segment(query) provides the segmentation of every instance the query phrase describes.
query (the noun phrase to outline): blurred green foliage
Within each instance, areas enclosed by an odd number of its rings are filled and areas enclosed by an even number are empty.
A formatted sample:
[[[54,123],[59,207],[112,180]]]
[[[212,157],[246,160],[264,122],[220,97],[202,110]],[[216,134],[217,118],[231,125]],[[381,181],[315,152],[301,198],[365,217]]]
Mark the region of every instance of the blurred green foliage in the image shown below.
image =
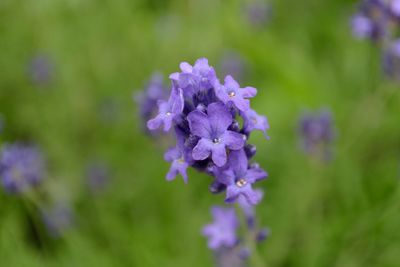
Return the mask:
[[[212,257],[200,232],[201,226],[210,220],[209,206],[223,202],[223,196],[214,196],[208,193],[209,177],[190,171],[190,183],[185,186],[180,179],[168,184],[164,179],[168,166],[162,159],[163,148],[141,132],[132,93],[141,89],[153,71],[158,70],[167,75],[176,71],[181,61],[192,62],[202,56],[209,58],[211,65],[216,65],[226,50],[238,51],[246,60],[251,72],[242,84],[257,87],[260,93],[251,103],[259,113],[267,115],[271,124],[270,141],[265,141],[261,133],[253,136],[251,142],[259,147],[256,160],[269,172],[270,179],[259,184],[266,192],[266,197],[257,209],[261,222],[271,227],[272,235],[259,249],[268,266],[354,266],[398,267],[400,260],[400,201],[399,183],[400,137],[400,92],[398,84],[388,81],[381,75],[379,50],[370,43],[355,41],[350,34],[349,17],[354,9],[355,1],[335,0],[273,1],[273,16],[266,27],[255,29],[246,21],[242,1],[204,0],[200,1],[158,0],[1,0],[0,5],[0,110],[5,120],[1,142],[27,141],[39,144],[45,152],[49,166],[49,179],[45,187],[53,198],[65,198],[75,206],[75,226],[60,239],[52,241],[44,248],[34,243],[28,234],[32,225],[19,198],[0,191],[0,266],[172,266],[212,266]],[[302,111],[327,107],[332,110],[338,135],[334,147],[334,159],[327,164],[313,161],[301,152],[296,134],[297,121]],[[94,157],[107,161],[112,171],[109,186],[100,195],[92,196],[85,187],[85,168]],[[45,85],[32,84],[27,71],[30,61],[37,55],[45,55],[55,64],[51,81]]]

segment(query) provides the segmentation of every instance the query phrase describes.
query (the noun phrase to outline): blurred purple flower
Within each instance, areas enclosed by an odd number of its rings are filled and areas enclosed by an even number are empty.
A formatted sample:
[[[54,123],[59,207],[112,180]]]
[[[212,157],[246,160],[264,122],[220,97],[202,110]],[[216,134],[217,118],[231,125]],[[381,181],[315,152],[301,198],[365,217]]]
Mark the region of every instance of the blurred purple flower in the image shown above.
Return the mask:
[[[253,0],[247,2],[245,7],[246,15],[248,22],[252,25],[256,27],[264,26],[269,20],[271,16],[272,12],[272,10],[271,5],[264,1],[257,0]]]
[[[331,113],[327,111],[323,111],[313,114],[304,114],[300,120],[299,127],[299,132],[302,140],[302,144],[305,151],[310,154],[318,155],[322,152],[324,157],[329,156],[329,146],[333,141],[334,137],[333,124],[332,120]]]
[[[392,79],[400,80],[400,39],[397,39],[390,43],[383,56],[383,67],[385,72],[388,76],[394,78]]]
[[[103,190],[106,186],[109,181],[110,175],[110,171],[108,167],[104,163],[100,162],[93,162],[88,165],[87,172],[87,185],[90,191],[94,192],[98,192]]]
[[[52,206],[42,209],[41,213],[45,225],[48,232],[51,237],[57,238],[61,237],[65,232],[67,230],[73,225],[73,212],[70,206],[65,203],[57,203]]]
[[[390,10],[394,16],[398,17],[399,19],[400,17],[400,0],[392,0],[390,4]]]
[[[33,84],[43,86],[47,85],[51,80],[53,75],[54,65],[53,63],[48,56],[44,55],[38,55],[33,58],[29,64],[28,69],[28,73]]]
[[[203,235],[208,238],[208,245],[210,249],[216,250],[222,247],[231,247],[235,246],[238,240],[236,234],[239,224],[238,218],[236,217],[235,208],[223,208],[218,206],[214,206],[211,210],[214,222],[205,226],[202,231]]]
[[[384,1],[380,0],[362,0],[358,11],[352,18],[352,22],[351,24],[354,36],[358,38],[365,39],[367,38],[377,42],[381,41],[385,36],[389,30],[390,14],[387,5]]]
[[[360,39],[364,39],[368,38],[372,35],[373,29],[373,24],[371,20],[367,17],[363,15],[359,14],[356,14],[352,19],[352,27],[354,36]]]
[[[44,163],[41,152],[36,147],[17,144],[12,144],[10,145],[6,145],[2,148],[0,158],[0,176],[1,176],[3,185],[6,191],[10,193],[20,193],[24,192],[40,183],[44,177]]]
[[[167,97],[167,89],[163,84],[163,77],[160,73],[156,73],[152,75],[150,80],[143,91],[139,94],[135,94],[134,98],[136,102],[139,109],[139,116],[141,120],[144,129],[147,129],[146,125],[147,121],[157,114],[157,108],[158,110],[157,104],[159,100],[165,100]]]

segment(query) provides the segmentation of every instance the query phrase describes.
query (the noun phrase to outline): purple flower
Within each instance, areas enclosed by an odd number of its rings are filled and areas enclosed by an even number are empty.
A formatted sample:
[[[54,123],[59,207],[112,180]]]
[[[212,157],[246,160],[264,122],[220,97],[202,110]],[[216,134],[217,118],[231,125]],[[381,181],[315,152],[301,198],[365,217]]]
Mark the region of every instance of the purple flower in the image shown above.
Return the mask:
[[[400,39],[397,39],[392,42],[388,47],[384,53],[383,60],[383,67],[385,72],[388,76],[394,78],[392,79],[400,80]]]
[[[386,3],[381,0],[363,0],[360,5],[359,10],[352,18],[352,26],[354,35],[358,38],[364,39],[367,38],[371,39],[373,41],[381,41],[390,29],[389,30],[390,15],[388,11],[389,9]]]
[[[271,16],[271,6],[267,3],[263,1],[254,1],[247,3],[245,7],[246,11],[247,20],[254,26],[262,26],[267,23]]]
[[[28,73],[31,79],[32,83],[33,83],[37,85],[45,85],[49,83],[51,81],[54,67],[52,62],[51,61],[48,56],[43,55],[39,55],[35,57],[34,57],[30,63],[28,67]]]
[[[239,84],[229,75],[225,77],[225,83],[226,84],[222,85],[218,83],[216,85],[216,94],[219,99],[225,104],[229,104],[233,103],[235,107],[242,111],[247,111],[250,107],[250,101],[247,99],[254,97],[257,93],[257,89],[253,87],[240,88]]]
[[[226,163],[227,157],[226,148],[233,150],[241,149],[244,145],[245,141],[242,134],[227,130],[232,123],[233,118],[227,107],[220,103],[212,103],[207,108],[207,114],[197,110],[191,112],[188,116],[189,126],[192,133],[201,138],[193,150],[193,159],[198,160],[203,160],[207,158],[211,155],[213,162],[220,167]]]
[[[303,115],[300,121],[300,134],[302,139],[303,147],[307,153],[315,154],[319,152],[319,149],[322,149],[322,152],[327,153],[326,149],[329,144],[333,141],[334,135],[331,114],[327,111],[321,111],[320,113]]]
[[[392,13],[393,14],[395,15],[393,16],[400,17],[400,0],[392,0],[390,4],[390,9]]]
[[[241,113],[244,119],[244,132],[248,134],[254,130],[258,130],[262,131],[264,135],[267,139],[269,138],[266,132],[269,128],[269,126],[268,121],[266,117],[258,114],[253,110],[252,109],[248,109],[247,111]]]
[[[169,131],[172,125],[173,120],[182,113],[184,106],[184,101],[182,91],[183,90],[179,89],[173,88],[168,102],[163,100],[159,100],[158,105],[159,109],[159,113],[155,118],[148,121],[147,126],[150,130],[154,130],[159,128],[164,124],[164,131]]]
[[[166,161],[171,162],[171,166],[169,171],[167,174],[166,179],[169,181],[174,180],[177,175],[180,174],[183,178],[185,183],[189,182],[188,181],[187,173],[187,169],[189,166],[188,162],[185,160],[184,155],[182,148],[176,147],[171,149],[170,149],[165,153],[164,158]]]
[[[11,145],[5,145],[1,151],[0,160],[0,174],[4,188],[10,193],[20,193],[26,191],[32,187],[38,185],[44,176],[44,164],[42,155],[36,147],[19,145],[20,144],[13,144]]]
[[[57,238],[63,235],[64,232],[72,226],[73,222],[73,212],[69,206],[65,203],[58,203],[49,207],[43,208],[41,212],[44,223],[48,232],[52,237]]]
[[[167,90],[163,84],[163,76],[158,73],[153,74],[153,75],[145,88],[145,90],[139,94],[134,94],[134,98],[139,108],[139,112],[140,118],[145,126],[147,121],[157,114],[157,104],[159,100],[167,99]]]
[[[229,156],[229,159],[227,168],[219,170],[216,170],[217,176],[218,181],[226,186],[226,197],[225,202],[230,203],[237,201],[240,196],[244,196],[248,203],[255,205],[261,200],[262,196],[262,192],[258,191],[252,189],[252,184],[258,181],[267,177],[267,173],[259,167],[249,167],[247,158],[245,153],[242,149],[237,151],[232,151]]]
[[[235,210],[232,208],[225,208],[214,206],[211,211],[213,218],[213,223],[205,226],[202,231],[203,235],[208,238],[208,247],[213,250],[216,250],[223,247],[233,247],[237,243],[237,239],[236,232],[239,226],[239,222],[236,216]]]
[[[369,38],[372,34],[373,30],[373,24],[371,20],[367,17],[363,15],[359,14],[356,15],[352,17],[352,28],[354,36],[358,38],[363,39]]]
[[[216,80],[216,74],[214,68],[210,67],[206,58],[202,58],[197,60],[193,66],[186,62],[180,64],[181,73],[174,73],[170,75],[171,80],[180,88],[182,88],[185,96],[191,96],[199,92],[199,91],[212,88]]]

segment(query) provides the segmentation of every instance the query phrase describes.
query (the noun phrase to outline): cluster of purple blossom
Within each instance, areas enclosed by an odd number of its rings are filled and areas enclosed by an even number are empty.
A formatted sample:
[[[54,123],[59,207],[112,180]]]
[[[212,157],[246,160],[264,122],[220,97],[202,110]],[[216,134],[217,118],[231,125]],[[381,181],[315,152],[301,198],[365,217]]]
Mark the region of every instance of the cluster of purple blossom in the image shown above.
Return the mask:
[[[188,179],[186,171],[189,166],[213,176],[214,180],[210,188],[213,193],[218,193],[226,190],[226,202],[231,203],[237,201],[240,196],[244,196],[249,203],[257,204],[261,198],[259,194],[252,188],[253,184],[267,177],[267,173],[256,164],[250,164],[249,160],[255,155],[256,150],[255,146],[246,143],[250,135],[255,130],[261,130],[265,135],[268,128],[267,118],[258,114],[250,108],[249,98],[256,96],[257,90],[252,87],[241,87],[230,75],[226,76],[223,85],[218,79],[213,68],[208,65],[208,60],[203,58],[196,61],[194,67],[185,62],[180,64],[181,72],[173,73],[170,77],[172,84],[171,92],[168,100],[158,99],[158,113],[155,118],[148,121],[147,125],[150,130],[156,130],[161,128],[166,132],[173,129],[176,137],[176,146],[168,150],[164,156],[166,161],[171,162],[171,167],[167,175],[167,180],[172,180],[180,173],[185,183]],[[243,120],[243,125],[239,123],[239,118]]]
[[[362,0],[359,7],[359,11],[352,17],[352,27],[354,35],[358,38],[363,39],[369,39],[382,46],[383,52],[383,67],[385,72],[391,77],[396,79],[400,79],[400,39],[398,35],[400,28],[400,0]]]
[[[256,147],[247,143],[250,135],[255,130],[261,131],[267,139],[268,122],[266,117],[259,114],[250,107],[250,99],[257,95],[257,90],[252,87],[241,87],[230,74],[226,76],[222,84],[217,77],[214,68],[208,65],[208,59],[202,58],[195,62],[194,67],[185,62],[180,64],[181,72],[177,72],[170,75],[171,87],[169,99],[157,99],[153,96],[162,96],[166,92],[159,80],[153,80],[145,93],[139,98],[142,118],[147,118],[148,114],[154,114],[156,102],[158,111],[153,119],[147,121],[147,126],[150,131],[156,131],[162,129],[166,132],[173,130],[176,142],[176,146],[168,150],[164,156],[166,161],[171,162],[171,166],[166,176],[166,180],[174,180],[177,175],[181,175],[186,184],[188,182],[187,169],[190,167],[214,177],[209,189],[213,193],[226,192],[225,202],[230,203],[237,202],[246,216],[249,234],[254,236],[253,241],[264,239],[266,235],[264,230],[260,230],[256,227],[254,209],[253,205],[259,203],[263,195],[262,191],[253,189],[255,183],[266,178],[268,174],[256,163],[250,163],[251,158],[256,154]],[[216,252],[218,262],[227,255],[231,259],[236,258],[238,263],[245,261],[247,248],[245,244],[238,239],[236,233],[239,223],[234,209],[228,208],[214,207],[212,211],[215,222],[203,228],[203,234],[209,238],[209,247]],[[234,264],[224,265],[220,261],[219,266],[243,266]]]

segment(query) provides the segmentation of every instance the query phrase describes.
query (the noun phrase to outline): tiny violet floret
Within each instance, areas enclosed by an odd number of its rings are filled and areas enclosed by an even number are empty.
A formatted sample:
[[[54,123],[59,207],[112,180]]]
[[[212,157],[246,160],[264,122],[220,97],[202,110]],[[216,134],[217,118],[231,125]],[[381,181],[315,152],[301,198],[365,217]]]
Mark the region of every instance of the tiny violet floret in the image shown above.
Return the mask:
[[[183,111],[184,103],[183,94],[181,89],[176,89],[174,88],[168,101],[160,100],[158,101],[159,113],[155,118],[148,121],[147,125],[150,130],[154,130],[159,128],[164,124],[164,131],[169,131],[172,125],[173,119],[180,115]]]
[[[188,162],[186,162],[184,158],[184,154],[181,150],[181,148],[176,147],[170,149],[165,153],[164,158],[167,162],[171,162],[171,166],[169,171],[167,174],[166,179],[169,181],[174,180],[177,175],[180,174],[183,178],[185,183],[187,183],[188,182],[187,169],[189,166]]]
[[[226,148],[233,150],[237,150],[243,147],[245,142],[241,134],[228,130],[228,128],[232,123],[232,116],[227,107],[221,103],[211,103],[207,109],[207,114],[196,110],[192,112],[188,115],[189,126],[193,134],[201,138],[193,150],[193,158],[196,160],[203,160],[209,157],[210,153],[212,156],[212,160],[217,166],[221,167],[226,164],[227,158]]]
[[[253,168],[248,166],[248,161],[245,153],[242,149],[238,151],[232,151],[229,156],[229,166],[221,170],[216,170],[217,176],[217,180],[226,186],[226,202],[231,203],[237,201],[240,196],[244,196],[248,203],[255,205],[261,200],[262,196],[258,191],[253,190],[252,186],[254,183],[267,177],[267,173],[260,168]]]
[[[247,111],[250,107],[250,101],[247,99],[253,97],[257,95],[257,90],[253,87],[248,87],[240,88],[239,84],[229,75],[225,77],[225,83],[226,84],[222,85],[218,83],[216,85],[216,94],[219,99],[225,104],[232,103],[235,107],[241,111]]]
[[[234,208],[223,208],[215,205],[212,209],[213,223],[205,226],[202,231],[203,235],[208,238],[208,247],[213,250],[216,250],[223,247],[234,247],[238,240],[236,232],[239,226],[239,222]]]

